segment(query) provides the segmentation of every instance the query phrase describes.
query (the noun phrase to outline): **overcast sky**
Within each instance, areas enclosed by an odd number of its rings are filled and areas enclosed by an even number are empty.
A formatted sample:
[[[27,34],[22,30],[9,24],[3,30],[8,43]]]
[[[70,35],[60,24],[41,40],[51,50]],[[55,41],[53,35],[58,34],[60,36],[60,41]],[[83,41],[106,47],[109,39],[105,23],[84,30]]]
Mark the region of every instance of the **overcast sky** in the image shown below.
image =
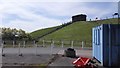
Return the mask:
[[[112,17],[112,14],[119,11],[118,10],[117,0],[109,0],[109,2],[104,2],[105,0],[92,1],[88,2],[87,0],[84,0],[84,2],[82,2],[78,0],[68,0],[70,1],[60,0],[59,2],[54,0],[50,2],[51,1],[45,0],[43,2],[40,0],[8,0],[0,0],[0,19],[1,23],[0,26],[4,27],[8,27],[13,28],[22,29],[28,32],[31,32],[40,29],[55,26],[59,25],[63,23],[71,21],[71,16],[79,14],[86,14],[87,16],[87,20],[91,19],[95,19],[95,17],[102,18],[102,19],[108,17]]]

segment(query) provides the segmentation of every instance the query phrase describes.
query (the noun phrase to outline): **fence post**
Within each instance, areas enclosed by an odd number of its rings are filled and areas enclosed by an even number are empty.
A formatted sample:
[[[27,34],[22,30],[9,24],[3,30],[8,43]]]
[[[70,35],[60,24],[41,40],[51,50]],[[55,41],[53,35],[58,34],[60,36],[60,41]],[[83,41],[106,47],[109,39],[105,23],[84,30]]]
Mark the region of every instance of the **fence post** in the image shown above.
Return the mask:
[[[75,41],[71,41],[71,48],[73,48],[74,42]]]
[[[2,56],[5,56],[4,51],[4,44],[2,42],[1,46],[2,44]]]
[[[51,55],[52,53],[53,48],[54,46],[54,41],[52,41],[51,46]]]
[[[15,46],[15,41],[13,41],[13,49]]]
[[[3,49],[4,47],[4,42],[1,42],[1,45]]]
[[[37,55],[37,44],[35,44],[35,52],[36,50],[35,54]]]
[[[84,47],[84,41],[82,41],[82,50]]]
[[[19,56],[22,56],[22,52],[21,54],[20,49],[21,47],[20,46],[20,42],[18,46],[19,46],[19,52],[18,50]]]
[[[24,49],[26,45],[25,46],[26,42],[24,40],[23,44],[24,46],[23,45]]]
[[[53,42],[53,47],[55,47],[54,44],[54,39]]]
[[[44,41],[45,42],[43,39],[43,48],[45,45]]]
[[[35,40],[33,41],[34,47],[36,45]]]
[[[60,43],[62,43],[61,47],[63,48],[64,46],[63,41]]]

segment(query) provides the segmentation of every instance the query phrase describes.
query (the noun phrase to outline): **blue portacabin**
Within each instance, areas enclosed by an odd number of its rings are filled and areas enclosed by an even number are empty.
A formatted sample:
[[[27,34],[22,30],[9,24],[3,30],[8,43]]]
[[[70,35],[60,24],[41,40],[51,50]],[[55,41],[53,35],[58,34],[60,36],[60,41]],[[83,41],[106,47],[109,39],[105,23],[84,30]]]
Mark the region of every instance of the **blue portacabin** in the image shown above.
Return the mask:
[[[102,25],[95,27],[92,29],[92,41],[93,53],[93,57],[97,59],[99,61],[100,61],[102,66],[108,66],[115,67],[120,66],[120,24],[102,24]]]

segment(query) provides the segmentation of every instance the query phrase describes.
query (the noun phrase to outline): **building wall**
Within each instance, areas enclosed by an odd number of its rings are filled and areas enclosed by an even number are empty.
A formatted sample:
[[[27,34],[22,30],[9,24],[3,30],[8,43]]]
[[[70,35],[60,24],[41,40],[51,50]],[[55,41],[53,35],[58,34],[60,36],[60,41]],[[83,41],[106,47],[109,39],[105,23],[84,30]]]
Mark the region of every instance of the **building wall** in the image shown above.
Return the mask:
[[[80,15],[78,15],[72,16],[72,22],[82,21],[86,21],[86,17],[88,16],[82,14]]]

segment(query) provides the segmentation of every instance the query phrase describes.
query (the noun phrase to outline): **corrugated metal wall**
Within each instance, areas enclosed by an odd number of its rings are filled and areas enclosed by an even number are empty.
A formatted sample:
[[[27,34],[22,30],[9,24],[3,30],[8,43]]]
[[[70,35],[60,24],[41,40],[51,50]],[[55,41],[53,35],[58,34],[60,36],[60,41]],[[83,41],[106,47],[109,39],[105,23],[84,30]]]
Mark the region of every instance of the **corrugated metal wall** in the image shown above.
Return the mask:
[[[103,24],[103,25],[95,27],[92,29],[92,35],[93,43],[92,41],[93,49],[93,57],[94,57],[98,60],[100,61],[103,66],[119,66],[120,64],[120,25],[114,25],[116,24],[112,25],[114,24],[107,25],[109,24]]]

